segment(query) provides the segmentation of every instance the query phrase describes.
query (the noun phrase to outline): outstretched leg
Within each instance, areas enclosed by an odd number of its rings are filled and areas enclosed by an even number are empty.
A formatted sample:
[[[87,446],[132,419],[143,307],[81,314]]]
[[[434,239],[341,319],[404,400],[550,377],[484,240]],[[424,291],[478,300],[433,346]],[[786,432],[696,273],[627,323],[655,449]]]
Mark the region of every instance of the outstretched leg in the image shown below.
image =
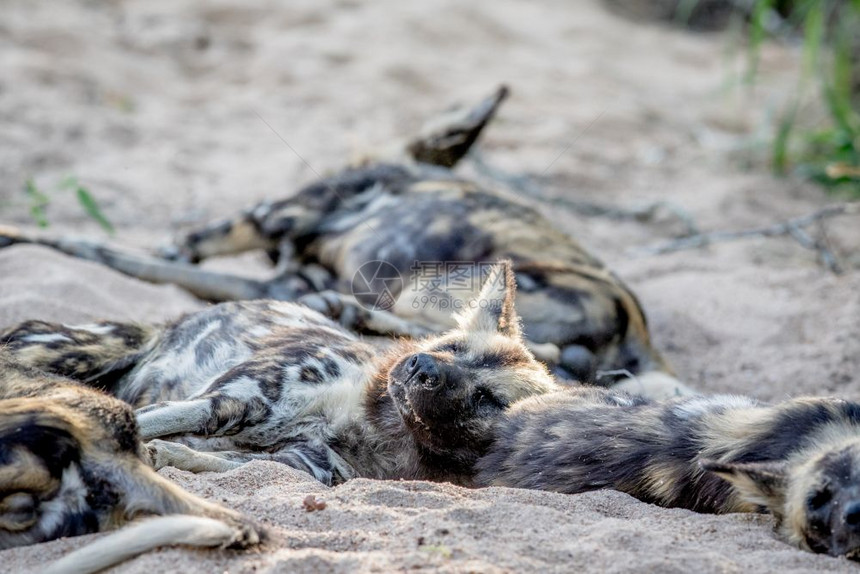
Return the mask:
[[[214,392],[200,398],[181,401],[168,401],[148,406],[136,411],[141,436],[143,440],[181,434],[188,434],[208,436],[219,436],[235,433],[244,428],[258,424],[266,419],[271,409],[259,396],[247,397],[232,397],[220,392]]]
[[[336,478],[341,481],[352,477],[353,472],[338,455],[326,445],[304,441],[292,443],[275,452],[223,451],[205,452],[198,451],[180,443],[155,439],[146,444],[154,468],[158,469],[169,466],[192,472],[225,472],[236,468],[252,460],[268,460],[278,462],[308,473],[324,484],[331,485]]]
[[[301,380],[288,379],[281,360],[272,362],[271,358],[263,354],[237,364],[212,381],[210,385],[199,393],[184,400],[166,401],[148,405],[134,411],[143,441],[174,435],[221,436],[234,436],[263,422],[269,422],[274,412],[282,418],[289,418],[290,414],[283,405],[275,412],[273,402],[280,393],[281,388],[300,383]]]
[[[221,301],[264,298],[268,292],[268,282],[254,280],[228,274],[208,271],[186,264],[172,262],[150,256],[132,253],[97,242],[74,238],[52,238],[36,234],[26,234],[15,228],[0,225],[0,247],[6,247],[17,244],[33,244],[49,247],[71,256],[99,263],[133,277],[149,282],[175,284],[206,300]]]
[[[350,296],[328,290],[334,279],[330,273],[319,265],[285,266],[281,274],[268,281],[254,280],[228,274],[211,272],[187,263],[165,261],[147,256],[128,253],[102,244],[77,239],[50,239],[34,235],[29,236],[5,227],[0,227],[0,244],[29,243],[55,248],[67,254],[100,263],[136,278],[157,283],[172,283],[184,288],[201,298],[213,301],[260,299],[268,298],[289,301],[298,301],[356,331],[379,335],[423,336],[432,330],[399,318],[387,311],[364,309]],[[65,326],[45,324],[38,334],[61,341]],[[75,371],[48,369],[47,370],[81,379]],[[17,335],[27,334],[28,323],[25,329]],[[58,355],[55,347],[49,355]],[[6,335],[0,335],[0,342],[6,339]],[[37,345],[30,343],[29,348],[35,349]],[[68,340],[69,345],[78,343]],[[31,342],[40,342],[38,337]]]
[[[242,532],[219,520],[191,515],[173,515],[147,519],[97,540],[62,557],[42,570],[43,574],[91,574],[102,571],[150,550],[163,546],[181,545],[204,548],[210,547],[241,547],[249,545],[249,537]]]
[[[0,248],[18,244],[33,244],[51,248],[71,256],[99,263],[133,277],[149,282],[174,284],[187,290],[200,298],[216,302],[270,298],[281,300],[293,301],[303,295],[325,287],[332,281],[331,275],[318,265],[298,266],[283,266],[282,273],[270,280],[254,280],[226,273],[212,272],[187,263],[166,261],[158,258],[132,253],[97,242],[72,238],[52,238],[36,234],[26,234],[15,228],[0,225]]]

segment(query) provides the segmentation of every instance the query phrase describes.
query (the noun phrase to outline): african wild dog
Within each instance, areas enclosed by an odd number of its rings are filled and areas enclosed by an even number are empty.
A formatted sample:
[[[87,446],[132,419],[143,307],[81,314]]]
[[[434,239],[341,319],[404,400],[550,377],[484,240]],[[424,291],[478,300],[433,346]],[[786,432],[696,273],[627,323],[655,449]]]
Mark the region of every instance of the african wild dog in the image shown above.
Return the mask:
[[[780,535],[790,543],[814,552],[860,559],[860,404],[829,398],[799,398],[769,406],[741,396],[692,397],[656,402],[605,389],[581,388],[526,399],[513,406],[496,426],[494,444],[478,464],[477,484],[529,488],[571,493],[607,488],[623,491],[649,503],[709,513],[770,511],[776,519]]]
[[[525,337],[535,355],[554,369],[561,378],[606,385],[619,381],[620,375],[600,373],[628,370],[648,384],[641,391],[653,396],[684,394],[688,390],[669,374],[669,367],[651,344],[645,316],[632,291],[566,233],[557,229],[532,205],[511,194],[461,179],[451,170],[475,141],[508,93],[504,87],[477,105],[451,111],[405,147],[405,157],[394,163],[374,162],[351,168],[306,186],[288,199],[262,202],[237,216],[190,233],[168,252],[175,262],[129,254],[106,246],[67,238],[59,240],[28,236],[10,228],[0,229],[0,244],[35,242],[93,260],[149,281],[177,283],[206,299],[218,301],[269,298],[302,302],[339,319],[346,327],[384,334],[438,332],[451,327],[451,312],[474,297],[479,287],[479,262],[512,259],[519,289],[518,302]],[[378,320],[378,324],[354,323],[356,306],[349,296],[350,282],[364,263],[379,260],[390,263],[406,281],[391,310],[399,319]],[[268,282],[215,273],[190,264],[215,256],[233,254],[263,248],[277,264],[277,275]],[[439,280],[422,282],[421,263],[458,262],[460,267],[443,266]],[[440,291],[438,285],[457,284],[453,274],[466,272],[468,286]]]
[[[474,461],[484,452],[492,424],[509,404],[530,395],[559,389],[547,371],[522,344],[519,320],[514,309],[515,278],[510,263],[502,263],[491,270],[480,294],[471,307],[458,316],[459,326],[441,336],[399,342],[385,354],[315,311],[295,304],[268,300],[225,303],[191,315],[166,328],[150,328],[106,322],[75,327],[29,321],[4,333],[0,340],[19,359],[34,367],[84,380],[105,389],[137,408],[136,416],[157,468],[168,464],[193,471],[224,471],[253,459],[275,460],[303,470],[331,485],[353,477],[431,479],[470,485]],[[162,436],[178,442],[152,440]]]
[[[263,531],[238,513],[191,495],[155,473],[149,465],[148,453],[141,442],[132,409],[123,402],[73,382],[29,369],[11,360],[4,350],[0,355],[0,549],[113,529],[140,518],[158,515],[101,540],[60,560],[50,572],[89,572],[103,568],[158,546],[176,544],[246,547],[260,542]]]

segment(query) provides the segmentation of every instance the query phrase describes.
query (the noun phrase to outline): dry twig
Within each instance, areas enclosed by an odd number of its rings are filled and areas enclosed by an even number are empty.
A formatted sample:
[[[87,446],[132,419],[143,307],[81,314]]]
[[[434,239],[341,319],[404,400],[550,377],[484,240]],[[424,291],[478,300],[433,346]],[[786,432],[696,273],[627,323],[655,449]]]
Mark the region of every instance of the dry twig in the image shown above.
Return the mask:
[[[834,273],[841,273],[842,269],[832,249],[823,224],[825,220],[838,216],[860,214],[860,201],[828,205],[812,213],[768,226],[732,231],[718,231],[698,234],[637,249],[635,251],[641,254],[661,254],[706,246],[711,244],[731,241],[753,237],[789,236],[804,247],[817,252],[825,266]],[[819,227],[818,238],[812,237],[805,228],[815,224]]]

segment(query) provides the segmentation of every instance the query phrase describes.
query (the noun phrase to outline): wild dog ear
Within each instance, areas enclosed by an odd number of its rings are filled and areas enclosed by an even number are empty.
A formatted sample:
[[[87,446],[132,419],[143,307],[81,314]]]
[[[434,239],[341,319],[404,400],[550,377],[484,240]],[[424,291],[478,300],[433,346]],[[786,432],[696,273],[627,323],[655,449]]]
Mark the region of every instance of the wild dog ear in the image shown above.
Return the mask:
[[[788,466],[785,462],[726,463],[709,460],[703,460],[699,463],[703,470],[713,472],[733,485],[745,501],[767,507],[776,517],[781,515],[785,500],[785,492],[787,488]]]
[[[516,285],[512,262],[508,260],[503,260],[491,268],[477,298],[466,312],[455,317],[460,328],[467,331],[500,333],[507,336],[519,339],[521,336],[520,319],[516,312],[514,304]]]

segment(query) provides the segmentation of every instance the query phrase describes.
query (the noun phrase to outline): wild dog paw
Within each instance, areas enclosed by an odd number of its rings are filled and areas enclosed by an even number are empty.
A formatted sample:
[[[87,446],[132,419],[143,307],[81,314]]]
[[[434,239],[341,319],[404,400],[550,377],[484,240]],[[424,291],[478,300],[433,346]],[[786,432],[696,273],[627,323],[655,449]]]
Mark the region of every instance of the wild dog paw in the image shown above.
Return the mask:
[[[260,544],[268,539],[268,533],[266,529],[260,525],[248,519],[243,519],[241,523],[235,524],[236,530],[234,538],[228,543],[224,547],[238,549],[246,548]]]
[[[224,523],[232,529],[232,533],[230,537],[222,542],[221,546],[227,548],[242,549],[254,546],[267,541],[269,537],[268,530],[251,518],[234,510],[219,506],[210,506],[204,513],[204,515]]]
[[[14,492],[0,499],[0,530],[5,530],[13,532],[18,531],[22,531],[33,526],[39,518],[37,502],[35,497],[31,493],[25,492]]]
[[[193,452],[190,448],[182,444],[158,439],[154,439],[145,444],[150,464],[156,470],[169,466],[182,467],[182,461],[187,460]]]
[[[338,319],[343,311],[344,306],[341,297],[329,291],[324,291],[316,293],[310,293],[299,298],[298,302],[303,305],[317,312],[334,320]]]

